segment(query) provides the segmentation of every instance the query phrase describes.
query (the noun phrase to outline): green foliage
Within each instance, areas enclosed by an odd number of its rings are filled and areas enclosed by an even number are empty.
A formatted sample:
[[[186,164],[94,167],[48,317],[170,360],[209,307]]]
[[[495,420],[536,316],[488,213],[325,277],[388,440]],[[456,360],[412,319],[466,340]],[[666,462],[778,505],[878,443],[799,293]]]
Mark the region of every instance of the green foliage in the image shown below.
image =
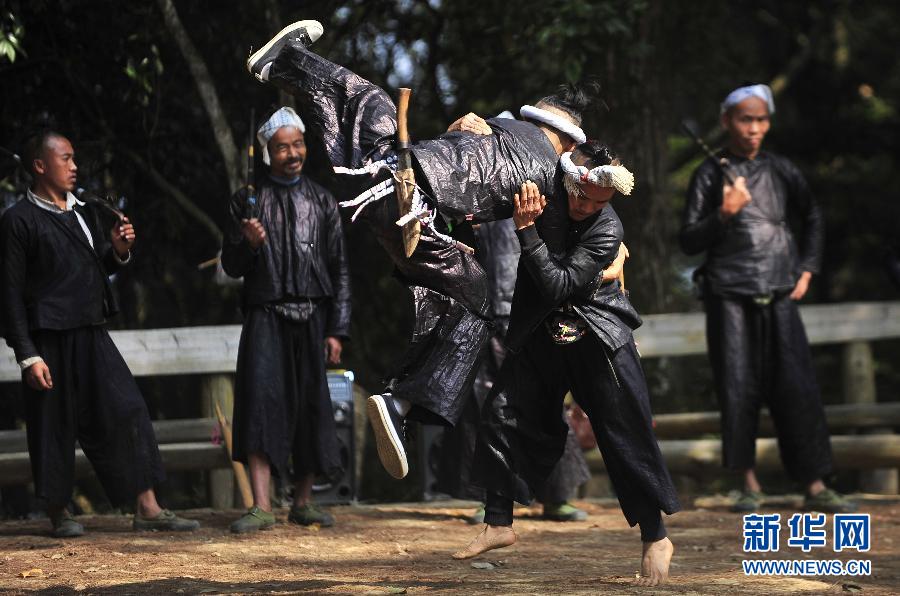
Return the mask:
[[[21,46],[21,41],[25,34],[25,30],[13,12],[9,11],[3,11],[0,15],[0,57],[4,58],[11,63],[15,62],[17,55],[27,56]]]

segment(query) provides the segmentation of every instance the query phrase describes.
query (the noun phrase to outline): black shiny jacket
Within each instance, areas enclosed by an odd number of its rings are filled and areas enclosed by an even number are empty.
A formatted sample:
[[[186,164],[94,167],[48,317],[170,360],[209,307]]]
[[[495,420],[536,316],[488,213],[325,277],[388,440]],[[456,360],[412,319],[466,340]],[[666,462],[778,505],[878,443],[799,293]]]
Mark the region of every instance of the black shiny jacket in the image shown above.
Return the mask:
[[[762,151],[753,161],[726,154],[737,174],[745,177],[752,201],[736,215],[724,223],[720,218],[718,211],[722,203],[723,176],[712,159],[705,160],[694,173],[689,187],[680,236],[681,249],[688,255],[706,252],[706,261],[698,272],[702,291],[720,295],[759,295],[790,290],[804,271],[819,273],[823,245],[824,225],[821,211],[800,171],[786,158]],[[794,224],[800,231],[798,246],[788,224]]]
[[[555,257],[538,233],[538,227],[533,226],[517,231],[522,249],[506,344],[513,351],[520,349],[535,330],[551,312],[568,302],[587,323],[593,333],[608,347],[614,351],[632,339],[632,330],[640,326],[642,321],[621,289],[618,281],[599,283],[603,269],[612,263],[624,236],[622,224],[611,206],[607,206],[601,212],[583,222],[570,222],[565,255]]]
[[[435,139],[417,142],[411,149],[428,190],[436,199],[442,216],[453,221],[467,220],[476,223],[508,218],[512,215],[513,197],[524,181],[530,180],[537,185],[541,193],[549,197],[554,190],[558,156],[552,144],[541,129],[529,122],[503,118],[492,118],[487,121],[492,130],[491,136],[464,132],[446,133]]]
[[[246,189],[238,191],[229,202],[228,225],[222,248],[222,267],[232,277],[244,277],[243,296],[244,307],[303,298],[329,298],[326,336],[349,337],[351,291],[347,252],[337,203],[331,193],[307,177],[301,175],[300,180],[292,186],[279,184],[267,179],[260,184],[257,190],[259,218],[267,234],[266,242],[256,251],[252,250],[240,231],[240,221],[247,216]]]

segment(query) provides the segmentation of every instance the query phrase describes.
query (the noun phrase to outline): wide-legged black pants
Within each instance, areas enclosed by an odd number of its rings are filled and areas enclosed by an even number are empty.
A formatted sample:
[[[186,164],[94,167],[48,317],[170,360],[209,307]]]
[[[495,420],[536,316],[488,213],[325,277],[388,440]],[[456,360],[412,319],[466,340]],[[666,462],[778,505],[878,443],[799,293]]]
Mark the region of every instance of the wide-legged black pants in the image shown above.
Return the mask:
[[[498,379],[506,351],[500,334],[495,334],[491,339],[485,352],[487,353],[478,370],[472,393],[467,402],[461,418],[455,427],[444,429],[436,475],[438,491],[460,499],[472,499],[484,502],[486,497],[484,490],[474,485],[471,480],[473,461],[483,406],[491,389]],[[545,504],[562,503],[572,498],[576,490],[591,477],[583,452],[573,431],[569,427],[563,453],[544,484],[536,492],[535,496],[538,501]]]
[[[454,425],[463,411],[467,391],[474,378],[479,354],[490,333],[488,310],[489,302],[486,274],[475,258],[423,229],[418,246],[409,259],[405,256],[400,228],[395,225],[399,212],[396,201],[390,196],[368,206],[361,215],[392,260],[401,280],[412,290],[416,311],[415,330],[410,348],[389,379],[388,388],[395,397],[407,400],[414,405],[409,417],[426,423]],[[295,97],[312,145],[324,147],[332,166],[359,168],[369,160],[379,160],[393,153],[393,143],[396,131],[396,109],[390,97],[380,88],[343,67],[330,62],[294,42],[285,46],[271,67],[268,80]],[[374,185],[374,178],[367,176],[336,176],[336,183],[343,199]]]
[[[75,445],[76,439],[93,467],[109,499],[114,506],[132,505],[137,495],[164,480],[164,471],[146,404],[129,369],[105,329],[99,325],[61,331],[36,331],[31,334],[39,353],[49,368],[54,387],[46,391],[36,391],[23,384],[29,452],[37,497],[50,508],[64,507],[71,499],[75,476]]]
[[[500,374],[500,383],[494,387],[485,404],[474,460],[474,481],[490,493],[527,504],[547,479],[563,452],[568,429],[560,414],[564,397],[569,390],[590,419],[606,468],[624,514],[630,525],[659,517],[660,511],[670,514],[680,509],[675,489],[653,432],[648,390],[633,340],[611,354],[595,336],[589,335],[574,344],[562,346],[553,343],[548,334],[539,327],[520,352],[508,355]]]
[[[721,414],[724,467],[735,470],[746,470],[755,467],[755,450],[761,405],[768,405],[775,427],[782,461],[787,472],[794,481],[805,485],[832,472],[832,456],[829,434],[806,335],[796,303],[784,294],[765,306],[757,306],[751,298],[709,296],[705,299],[708,349],[714,375]]]
[[[325,308],[317,308],[309,320],[302,323],[289,321],[262,307],[252,307],[246,314],[239,346],[235,392],[233,460],[246,463],[250,453],[263,453],[281,478],[299,479],[309,474],[325,475],[331,478],[339,477],[342,467],[332,405],[327,383],[324,350],[324,326]]]

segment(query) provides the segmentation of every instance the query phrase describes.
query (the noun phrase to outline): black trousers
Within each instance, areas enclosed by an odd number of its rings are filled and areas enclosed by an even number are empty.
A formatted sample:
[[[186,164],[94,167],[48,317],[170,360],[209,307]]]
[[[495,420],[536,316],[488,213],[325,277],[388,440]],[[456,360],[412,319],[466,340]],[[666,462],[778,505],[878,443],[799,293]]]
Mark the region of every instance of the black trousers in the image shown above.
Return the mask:
[[[496,381],[506,353],[501,334],[495,334],[491,339],[486,350],[486,356],[478,370],[472,393],[467,402],[461,418],[455,427],[445,429],[442,438],[440,453],[436,474],[438,491],[462,499],[472,499],[484,502],[486,498],[485,491],[471,483],[473,460],[481,417],[481,410],[490,390]],[[536,492],[536,499],[545,504],[562,503],[572,498],[576,490],[591,477],[583,452],[573,431],[569,427],[563,453],[544,484]]]
[[[623,512],[630,525],[658,520],[661,511],[670,514],[680,509],[675,489],[653,433],[648,391],[634,343],[630,342],[611,354],[595,336],[589,335],[576,343],[564,346],[554,344],[543,328],[539,327],[520,352],[508,356],[501,371],[501,382],[494,387],[485,404],[474,461],[474,481],[493,495],[507,499],[510,517],[513,500],[527,504],[549,476],[564,450],[568,428],[559,415],[564,397],[569,390],[590,419],[600,450]]]
[[[787,294],[776,297],[768,306],[757,306],[751,298],[708,296],[705,300],[708,348],[721,412],[724,466],[734,470],[745,470],[755,467],[755,449],[760,409],[763,404],[768,405],[776,430],[781,457],[786,470],[793,480],[804,485],[832,472],[832,457],[828,429],[812,364],[810,349],[796,303]]]
[[[39,353],[49,368],[54,387],[47,391],[36,391],[23,384],[29,452],[37,497],[50,508],[63,507],[70,501],[75,478],[74,460],[76,439],[91,463],[108,497],[114,506],[132,505],[137,495],[162,481],[165,476],[146,404],[129,369],[105,329],[95,326],[62,331],[34,331],[32,335]]]
[[[318,307],[306,323],[290,322],[263,307],[251,307],[246,314],[239,346],[235,392],[233,460],[246,463],[249,453],[260,453],[265,455],[280,478],[291,478],[290,469],[295,480],[312,473],[334,478],[340,475],[342,468],[332,405],[328,389],[324,353],[324,308]]]
[[[415,331],[410,348],[389,379],[388,387],[396,397],[408,400],[414,405],[409,417],[428,423],[454,425],[463,411],[467,391],[474,378],[479,354],[490,333],[488,318],[489,301],[486,274],[474,257],[423,230],[418,246],[409,259],[405,256],[400,228],[394,225],[400,214],[395,200],[389,196],[366,207],[361,217],[368,225],[395,265],[400,278],[413,292],[416,310]],[[368,159],[377,160],[391,154],[396,128],[396,108],[388,95],[380,88],[350,71],[308,51],[300,43],[291,43],[283,49],[271,67],[269,81],[294,96],[312,144],[324,147],[332,166],[359,168]],[[374,184],[373,178],[366,176],[344,177],[334,183],[342,190],[338,195],[348,198]]]

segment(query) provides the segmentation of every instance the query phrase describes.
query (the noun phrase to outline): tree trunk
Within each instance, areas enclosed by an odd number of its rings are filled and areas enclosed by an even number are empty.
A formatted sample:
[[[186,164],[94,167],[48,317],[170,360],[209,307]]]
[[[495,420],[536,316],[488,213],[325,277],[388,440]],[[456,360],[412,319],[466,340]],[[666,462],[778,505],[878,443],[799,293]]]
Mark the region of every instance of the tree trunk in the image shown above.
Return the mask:
[[[188,65],[195,82],[203,104],[211,122],[215,139],[222,155],[231,193],[235,191],[242,185],[239,173],[239,153],[208,68],[191,40],[182,24],[172,0],[156,0],[163,15],[167,29],[175,40]]]

